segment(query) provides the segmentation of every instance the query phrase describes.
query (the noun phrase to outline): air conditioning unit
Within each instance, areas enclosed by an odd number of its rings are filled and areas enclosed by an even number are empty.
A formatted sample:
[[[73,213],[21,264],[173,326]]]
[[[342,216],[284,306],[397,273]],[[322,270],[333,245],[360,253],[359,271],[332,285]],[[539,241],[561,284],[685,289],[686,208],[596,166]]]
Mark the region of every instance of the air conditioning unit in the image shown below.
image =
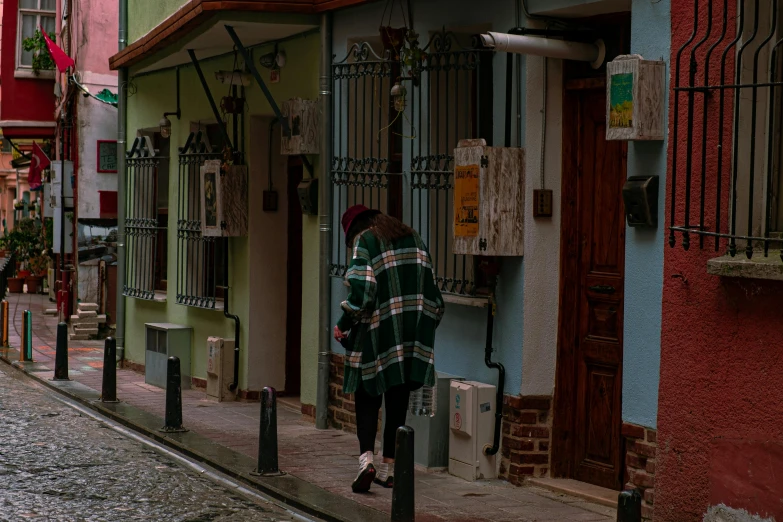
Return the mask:
[[[450,389],[450,423],[449,446],[449,473],[469,481],[481,479],[491,479],[496,477],[496,456],[486,456],[483,451],[485,446],[493,444],[495,420],[495,406],[496,386],[468,381],[452,381]]]
[[[164,323],[146,323],[145,328],[146,339],[145,354],[145,382],[165,389],[167,380],[167,361],[170,356],[177,356],[180,361],[181,383],[182,389],[189,389],[191,385],[191,354],[192,328],[188,326]]]
[[[233,379],[233,355],[235,344],[233,340],[227,340],[216,337],[208,337],[207,342],[208,353],[207,360],[207,379],[206,392],[209,399],[217,400],[219,402],[226,400],[235,400],[235,394],[229,390],[229,386]]]

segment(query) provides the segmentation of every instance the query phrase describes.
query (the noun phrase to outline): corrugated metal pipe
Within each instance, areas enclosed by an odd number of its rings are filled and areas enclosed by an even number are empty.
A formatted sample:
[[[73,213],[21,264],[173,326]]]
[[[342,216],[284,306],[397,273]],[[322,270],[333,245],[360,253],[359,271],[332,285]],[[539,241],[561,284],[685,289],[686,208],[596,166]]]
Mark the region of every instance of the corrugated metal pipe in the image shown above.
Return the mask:
[[[328,429],[328,408],[331,350],[331,290],[330,261],[332,200],[331,196],[332,130],[332,88],[331,71],[332,49],[332,15],[324,12],[321,16],[320,108],[321,112],[321,151],[319,165],[320,191],[319,198],[320,242],[319,261],[319,318],[317,390],[316,403],[316,429]]]
[[[590,62],[593,68],[597,69],[604,63],[606,51],[602,40],[598,40],[594,43],[585,43],[523,35],[492,32],[480,35],[482,44],[487,48],[512,53],[540,56],[549,58]]]
[[[115,337],[117,346],[117,358],[120,362],[124,358],[125,322],[125,299],[123,291],[125,279],[126,263],[125,236],[125,177],[127,126],[127,94],[128,72],[127,67],[121,67],[118,72],[118,116],[117,153],[117,182],[118,212],[117,217],[118,227],[117,250],[117,260],[116,325]],[[127,0],[119,0],[118,50],[123,51],[127,44]]]

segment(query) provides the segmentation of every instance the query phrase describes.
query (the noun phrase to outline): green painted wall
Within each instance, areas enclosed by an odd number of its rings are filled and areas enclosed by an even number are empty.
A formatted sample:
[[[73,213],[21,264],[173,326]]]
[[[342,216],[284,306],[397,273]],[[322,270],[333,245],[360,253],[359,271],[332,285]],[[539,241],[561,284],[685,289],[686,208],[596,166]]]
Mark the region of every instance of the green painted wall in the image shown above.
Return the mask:
[[[172,121],[169,193],[168,254],[169,285],[167,303],[148,302],[132,299],[127,300],[126,358],[135,362],[144,363],[144,322],[169,322],[194,326],[194,352],[192,358],[192,376],[206,378],[206,337],[211,336],[233,337],[233,322],[225,318],[221,312],[201,310],[175,304],[176,244],[176,221],[178,174],[176,148],[184,143],[192,121],[212,122],[214,118],[193,66],[180,68],[182,119]],[[319,230],[317,217],[304,217],[303,245],[302,376],[302,403],[315,404],[317,364],[318,299],[318,240]],[[319,34],[283,42],[280,47],[286,51],[289,62],[282,71],[280,83],[267,85],[278,104],[291,97],[317,99],[320,51]],[[128,99],[127,126],[130,143],[138,129],[156,127],[163,112],[176,110],[175,72],[170,70],[135,78],[131,75],[135,91]],[[247,380],[247,349],[253,349],[253,340],[248,338],[248,325],[252,318],[249,308],[249,271],[253,263],[246,238],[231,238],[230,243],[230,310],[241,318],[240,388],[245,389]],[[247,88],[248,113],[245,122],[246,150],[256,145],[250,142],[249,129],[250,115],[272,115],[273,111],[256,84]],[[233,57],[201,62],[204,74],[217,101],[229,91],[215,79],[215,71],[233,69]],[[270,50],[269,46],[254,49],[255,58]],[[250,201],[251,206],[261,202]],[[259,182],[251,177],[250,183]]]
[[[129,43],[132,43],[139,39],[185,4],[182,0],[128,0],[128,35]]]

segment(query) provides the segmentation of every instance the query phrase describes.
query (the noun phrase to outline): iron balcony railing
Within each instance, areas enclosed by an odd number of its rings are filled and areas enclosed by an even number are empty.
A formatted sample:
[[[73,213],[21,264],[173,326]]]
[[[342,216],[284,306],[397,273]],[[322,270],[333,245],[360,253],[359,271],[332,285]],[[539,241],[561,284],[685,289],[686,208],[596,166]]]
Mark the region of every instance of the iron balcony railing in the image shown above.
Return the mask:
[[[352,45],[346,58],[332,63],[335,127],[333,135],[333,229],[340,232],[340,216],[351,205],[361,203],[399,217],[418,231],[430,249],[438,283],[443,292],[469,296],[475,292],[473,257],[453,254],[453,150],[461,139],[483,137],[491,144],[492,124],[492,87],[491,52],[473,47],[467,43],[472,37],[438,31],[422,49],[407,53],[407,60],[393,60],[388,50],[382,58],[368,42]],[[332,251],[331,273],[335,276],[344,276],[349,255],[342,234],[335,233]]]
[[[669,245],[674,247],[679,239],[684,249],[689,249],[692,235],[698,236],[700,249],[709,241],[716,252],[726,248],[731,257],[743,250],[748,259],[759,253],[768,256],[770,248],[783,247],[783,201],[780,196],[783,187],[781,133],[783,114],[783,7],[781,0],[693,0],[691,5],[679,4],[678,9],[687,10],[687,22],[692,24],[690,37],[677,51],[674,66],[670,224]]]
[[[158,217],[158,205],[157,186],[158,170],[161,164],[169,158],[157,156],[150,137],[141,136],[135,139],[131,150],[126,153],[126,216],[125,223],[126,245],[126,276],[123,285],[123,294],[128,297],[151,300],[155,298],[158,251],[158,241],[159,231],[165,231],[165,227],[161,227]]]
[[[176,302],[182,305],[216,310],[217,301],[222,295],[218,286],[223,277],[218,271],[220,264],[220,257],[224,249],[222,245],[223,238],[202,236],[201,218],[202,204],[201,168],[207,160],[221,159],[222,154],[211,150],[202,131],[190,133],[184,146],[179,149],[179,172],[177,230],[177,259]]]

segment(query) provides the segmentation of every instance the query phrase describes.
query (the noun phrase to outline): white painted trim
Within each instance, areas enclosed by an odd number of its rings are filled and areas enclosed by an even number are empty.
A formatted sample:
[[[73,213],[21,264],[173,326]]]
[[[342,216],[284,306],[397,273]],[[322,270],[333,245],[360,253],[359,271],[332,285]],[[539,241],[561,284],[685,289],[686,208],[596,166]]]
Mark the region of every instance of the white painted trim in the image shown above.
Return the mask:
[[[49,81],[56,79],[56,73],[54,69],[50,70],[42,70],[37,74],[34,73],[32,69],[16,69],[14,72],[14,78],[19,79],[48,80]]]
[[[54,128],[57,124],[53,121],[49,122],[20,120],[0,120],[0,128],[8,127],[9,128],[33,127]]]

